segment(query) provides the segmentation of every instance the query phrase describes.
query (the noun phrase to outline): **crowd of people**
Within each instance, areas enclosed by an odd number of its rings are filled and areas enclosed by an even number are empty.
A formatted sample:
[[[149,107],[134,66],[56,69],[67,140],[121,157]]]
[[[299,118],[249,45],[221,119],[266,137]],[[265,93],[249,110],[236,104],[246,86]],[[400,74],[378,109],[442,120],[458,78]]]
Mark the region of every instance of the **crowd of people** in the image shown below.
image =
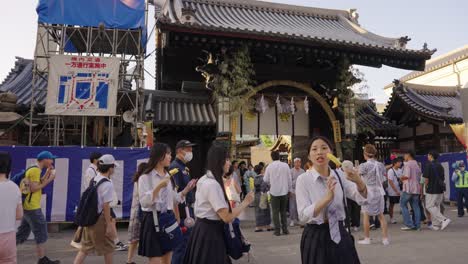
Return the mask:
[[[382,228],[382,245],[390,245],[386,213],[390,224],[398,223],[395,205],[400,204],[404,231],[421,230],[421,223],[433,230],[444,230],[452,221],[444,215],[443,196],[445,189],[445,172],[438,160],[439,153],[429,152],[427,165],[421,169],[412,152],[405,153],[403,157],[392,156],[389,164],[385,165],[377,160],[377,149],[371,144],[364,146],[364,163],[354,167],[350,161],[332,163],[330,158],[333,152],[332,144],[324,137],[313,137],[308,148],[308,159],[303,168],[301,158],[295,157],[290,165],[282,160],[278,151],[271,151],[271,163],[248,164],[244,161],[231,161],[228,149],[214,142],[207,154],[206,174],[199,178],[191,176],[188,164],[193,158],[194,143],[183,139],[176,144],[174,161],[171,148],[163,143],[154,143],[147,162],[140,163],[132,179],[134,185],[128,231],[128,246],[123,244],[117,234],[114,208],[119,202],[111,179],[118,164],[112,155],[97,153],[90,154],[90,164],[86,172],[86,183],[77,212],[77,229],[71,244],[79,250],[73,263],[83,263],[88,255],[92,253],[102,256],[105,264],[112,263],[114,250],[128,250],[127,263],[132,264],[136,254],[148,258],[148,263],[177,264],[209,264],[230,263],[225,234],[225,225],[234,222],[247,207],[255,207],[255,232],[273,232],[274,236],[289,235],[289,227],[299,225],[303,230],[300,246],[302,263],[311,264],[360,263],[352,232],[360,229],[362,219],[364,238],[356,242],[363,245],[371,244],[370,229]],[[54,155],[46,150],[37,155],[37,163],[9,180],[12,162],[9,153],[0,152],[0,195],[2,199],[0,229],[0,263],[16,263],[16,245],[24,242],[32,231],[35,240],[38,263],[61,263],[46,257],[47,223],[40,207],[42,189],[55,179]],[[450,178],[455,184],[457,191],[458,216],[462,217],[468,208],[468,174],[462,161],[454,164],[455,171]],[[16,220],[21,220],[21,225],[16,229]],[[20,176],[19,187],[15,182]]]

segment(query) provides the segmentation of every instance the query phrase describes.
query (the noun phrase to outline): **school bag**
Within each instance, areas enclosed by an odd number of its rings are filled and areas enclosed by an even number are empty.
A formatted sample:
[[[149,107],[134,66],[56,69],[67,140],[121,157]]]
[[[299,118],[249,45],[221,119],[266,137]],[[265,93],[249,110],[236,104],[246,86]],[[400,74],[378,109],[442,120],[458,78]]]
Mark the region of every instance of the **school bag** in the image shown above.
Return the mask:
[[[25,180],[26,173],[32,168],[37,168],[36,164],[32,166],[27,168],[23,170],[11,177],[10,178],[11,182],[12,181],[21,189],[22,186],[26,186],[27,185],[24,180]],[[21,191],[22,195],[22,203],[24,204],[25,201],[27,196],[29,195],[29,202],[31,202],[32,195],[31,192],[25,193],[24,194],[22,189]]]
[[[226,245],[227,253],[230,257],[236,260],[240,259],[244,253],[248,253],[251,249],[251,245],[246,242],[242,234],[240,227],[240,221],[237,217],[232,223],[225,224],[224,229],[224,237]]]
[[[99,186],[103,183],[110,180],[104,178],[97,183],[92,179],[88,188],[84,192],[81,197],[77,210],[75,217],[75,224],[83,227],[95,225],[98,220],[100,213],[97,212],[98,208],[98,193],[97,191]]]

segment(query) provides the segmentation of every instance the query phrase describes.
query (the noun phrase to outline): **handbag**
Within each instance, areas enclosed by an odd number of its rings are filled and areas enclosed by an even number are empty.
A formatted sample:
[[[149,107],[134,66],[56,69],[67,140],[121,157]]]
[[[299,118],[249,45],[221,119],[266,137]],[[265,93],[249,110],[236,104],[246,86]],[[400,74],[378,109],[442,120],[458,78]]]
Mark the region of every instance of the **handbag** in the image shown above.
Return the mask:
[[[240,227],[240,221],[237,217],[233,222],[224,225],[224,239],[225,241],[227,254],[232,258],[236,260],[240,259],[244,253],[248,253],[250,251],[251,245],[246,242],[242,234]]]
[[[346,201],[346,197],[343,185],[341,178],[336,171],[337,170],[334,170],[335,174],[338,179],[340,183],[341,188],[343,193],[343,201],[345,213],[345,226],[351,239],[353,243],[353,247],[355,248],[355,239],[353,235],[352,235],[350,223],[350,217],[348,211],[347,203]]]
[[[159,216],[157,211],[156,204],[154,204],[152,210],[154,225],[156,233],[161,233],[160,239],[160,243],[163,250],[172,251],[176,246],[182,242],[183,238],[182,231],[173,212],[171,211],[163,212],[159,212]],[[153,186],[152,179],[152,175],[149,175],[149,181],[151,186]]]

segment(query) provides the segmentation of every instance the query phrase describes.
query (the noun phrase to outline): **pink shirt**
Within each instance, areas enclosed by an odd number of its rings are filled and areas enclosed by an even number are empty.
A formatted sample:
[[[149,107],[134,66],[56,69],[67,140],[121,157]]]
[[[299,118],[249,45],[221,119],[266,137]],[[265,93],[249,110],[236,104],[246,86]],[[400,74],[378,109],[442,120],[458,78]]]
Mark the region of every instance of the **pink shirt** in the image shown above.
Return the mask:
[[[412,194],[420,194],[421,188],[420,181],[422,172],[418,164],[415,160],[411,160],[409,161],[404,163],[403,177],[404,175],[410,179],[404,181],[403,184],[403,192],[409,193]]]

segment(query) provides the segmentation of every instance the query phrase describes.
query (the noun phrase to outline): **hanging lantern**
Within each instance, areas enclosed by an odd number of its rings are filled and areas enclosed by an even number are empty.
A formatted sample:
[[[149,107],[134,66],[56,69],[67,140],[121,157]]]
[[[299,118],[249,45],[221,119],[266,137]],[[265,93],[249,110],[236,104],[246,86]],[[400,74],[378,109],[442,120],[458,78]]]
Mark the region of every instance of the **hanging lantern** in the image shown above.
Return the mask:
[[[283,113],[283,107],[281,103],[281,101],[279,95],[278,95],[276,99],[276,102],[278,113]]]
[[[310,113],[309,112],[309,103],[308,98],[306,95],[304,102],[304,109],[306,114]]]
[[[266,101],[263,94],[260,98],[261,99],[257,99],[255,110],[260,113],[264,113],[268,110],[269,106],[267,100]]]
[[[296,109],[294,101],[294,97],[291,98],[290,107],[291,113],[293,116],[296,111]]]

